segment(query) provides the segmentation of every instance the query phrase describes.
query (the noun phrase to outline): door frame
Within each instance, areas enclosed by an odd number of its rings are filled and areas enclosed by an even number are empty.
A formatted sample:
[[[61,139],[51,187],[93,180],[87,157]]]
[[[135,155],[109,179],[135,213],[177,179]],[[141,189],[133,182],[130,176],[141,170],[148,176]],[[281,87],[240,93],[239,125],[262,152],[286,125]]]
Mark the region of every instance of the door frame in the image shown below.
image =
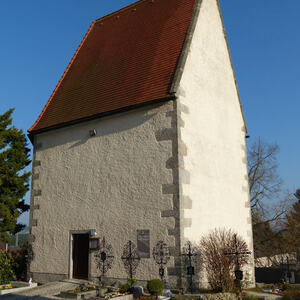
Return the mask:
[[[69,235],[69,279],[73,279],[73,253],[74,239],[74,235],[77,234],[89,234],[90,237],[92,229],[88,229],[90,230],[70,230]],[[92,276],[91,271],[92,270],[91,266],[92,262],[92,257],[91,252],[89,249],[88,258],[88,280],[91,280]]]

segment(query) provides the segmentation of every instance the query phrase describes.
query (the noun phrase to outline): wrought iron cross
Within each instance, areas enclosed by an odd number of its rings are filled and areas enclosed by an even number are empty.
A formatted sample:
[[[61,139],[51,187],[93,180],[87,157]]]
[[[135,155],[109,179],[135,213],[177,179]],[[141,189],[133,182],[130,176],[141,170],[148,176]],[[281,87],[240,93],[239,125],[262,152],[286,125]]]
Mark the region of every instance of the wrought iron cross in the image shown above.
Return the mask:
[[[236,269],[239,270],[240,268],[240,263],[239,258],[245,256],[251,255],[252,252],[248,251],[239,251],[238,248],[237,234],[234,234],[233,239],[233,246],[234,248],[233,252],[226,252],[225,255],[228,256],[234,256],[236,260]]]
[[[130,278],[132,278],[140,262],[140,257],[138,254],[136,246],[130,241],[128,241],[125,245],[123,249],[123,254],[121,258],[124,264],[125,269]]]
[[[165,273],[165,267],[169,261],[170,260],[170,256],[169,249],[167,245],[167,244],[162,241],[159,241],[153,249],[153,257],[155,261],[159,266],[159,274],[162,281],[164,281]]]
[[[105,239],[105,237],[104,236],[99,246],[99,249],[95,257],[96,264],[98,269],[100,269],[102,273],[101,275],[104,277],[108,270],[111,269],[114,259],[113,250],[111,244],[107,243]]]
[[[237,234],[234,234],[233,241],[233,245],[234,249],[233,252],[225,252],[225,255],[228,256],[234,256],[236,260],[236,267],[234,272],[235,274],[235,281],[240,292],[241,292],[241,282],[243,279],[243,272],[244,271],[240,270],[240,263],[239,258],[245,256],[243,257],[251,255],[251,252],[249,251],[239,251],[238,247]],[[240,297],[241,299],[241,296]]]
[[[198,255],[197,251],[198,252],[196,248],[191,245],[193,244],[189,241],[185,244],[184,249],[184,253],[181,255],[184,256],[186,258],[187,262],[187,273],[190,291],[192,294],[193,292],[193,277],[195,274],[195,269],[192,263],[193,258],[197,256]]]

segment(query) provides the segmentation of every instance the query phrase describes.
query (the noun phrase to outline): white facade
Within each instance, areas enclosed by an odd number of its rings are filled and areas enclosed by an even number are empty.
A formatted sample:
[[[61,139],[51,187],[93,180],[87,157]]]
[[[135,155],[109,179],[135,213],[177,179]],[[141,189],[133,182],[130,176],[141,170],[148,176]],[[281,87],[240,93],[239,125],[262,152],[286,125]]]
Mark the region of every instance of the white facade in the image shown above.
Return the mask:
[[[122,247],[129,240],[136,242],[136,230],[150,230],[150,250],[161,239],[171,247],[172,258],[168,266],[169,281],[173,285],[181,285],[182,271],[180,249],[188,239],[198,244],[201,238],[215,228],[232,229],[246,240],[251,251],[253,251],[251,215],[249,197],[245,138],[246,130],[217,0],[203,0],[190,45],[186,50],[187,57],[176,93],[176,100],[129,111],[39,134],[34,137],[35,150],[33,172],[31,223],[32,244],[35,256],[29,270],[37,280],[43,281],[72,278],[72,235],[76,233],[87,233],[95,229],[101,238],[105,236],[114,248],[115,261],[112,270],[108,272],[107,277],[121,279],[127,276],[121,261]],[[158,277],[158,268],[152,258],[142,259],[136,275],[139,280],[146,280]],[[99,275],[95,267],[93,252],[89,256],[89,279]],[[254,283],[253,260],[248,272]],[[89,137],[89,130],[96,130],[96,137]]]
[[[215,228],[222,228],[231,229],[245,239],[253,254],[253,240],[247,169],[246,144],[245,140],[246,130],[235,80],[217,1],[213,0],[202,1],[200,12],[178,92],[178,116],[181,121],[181,126],[179,130],[179,138],[185,146],[185,153],[179,153],[181,160],[181,170],[184,175],[181,181],[181,195],[191,203],[187,210],[183,205],[183,224],[187,224],[182,233],[184,239],[192,240],[196,242]],[[254,279],[254,266],[252,257],[252,264],[248,274]],[[189,180],[184,181],[185,174],[188,174]]]

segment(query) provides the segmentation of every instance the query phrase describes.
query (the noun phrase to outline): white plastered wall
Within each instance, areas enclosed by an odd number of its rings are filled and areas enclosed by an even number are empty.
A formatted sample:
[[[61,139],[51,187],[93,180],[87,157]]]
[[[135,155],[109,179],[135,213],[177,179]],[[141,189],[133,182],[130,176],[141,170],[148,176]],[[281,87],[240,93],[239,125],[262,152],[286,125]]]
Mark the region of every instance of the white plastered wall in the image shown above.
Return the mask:
[[[156,242],[163,240],[172,248],[175,244],[174,237],[168,235],[168,230],[174,229],[175,223],[174,218],[161,218],[162,211],[173,209],[172,195],[162,194],[162,186],[173,182],[172,170],[166,168],[166,162],[172,155],[172,141],[157,142],[156,133],[167,128],[171,128],[171,117],[165,116],[169,111],[173,111],[173,101],[140,109],[43,133],[36,136],[35,143],[40,145],[35,154],[35,160],[40,162],[40,166],[34,168],[34,173],[40,176],[33,182],[34,191],[41,191],[41,195],[34,197],[34,204],[40,208],[32,211],[32,218],[37,224],[30,229],[35,239],[33,243],[34,259],[31,264],[30,271],[37,275],[41,274],[50,280],[56,275],[71,277],[70,246],[70,233],[95,229],[101,238],[105,236],[107,242],[112,244],[115,258],[112,269],[107,273],[108,278],[127,278],[121,259],[123,246],[130,239],[136,244],[137,230],[150,229],[150,254]],[[158,268],[151,255],[150,259],[142,259],[136,275],[139,280],[148,280],[158,276]],[[93,254],[90,258],[90,277],[97,277],[101,272],[96,269]],[[95,129],[97,133],[95,137],[89,137],[89,131]],[[173,267],[174,262],[172,258],[168,267]]]
[[[185,145],[186,153],[182,154],[179,152],[182,161],[179,174],[189,174],[189,182],[181,184],[181,193],[182,197],[191,201],[191,207],[182,207],[182,218],[183,240],[191,240],[197,243],[204,236],[216,228],[222,228],[231,229],[243,237],[252,252],[253,246],[250,205],[249,200],[245,135],[245,127],[236,86],[217,1],[213,0],[203,0],[195,30],[178,90],[178,113],[181,125],[179,136],[181,144]],[[253,259],[249,270],[253,280]]]

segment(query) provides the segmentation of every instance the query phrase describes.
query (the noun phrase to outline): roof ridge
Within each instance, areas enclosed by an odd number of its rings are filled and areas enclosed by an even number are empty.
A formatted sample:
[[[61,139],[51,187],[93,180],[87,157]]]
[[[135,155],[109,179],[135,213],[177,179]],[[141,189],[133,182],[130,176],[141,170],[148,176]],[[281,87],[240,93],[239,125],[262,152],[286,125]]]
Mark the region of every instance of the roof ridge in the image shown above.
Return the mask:
[[[153,3],[156,1],[154,0],[141,0],[137,1],[118,10],[108,14],[100,18],[94,20],[95,23],[97,23],[97,22],[105,20],[105,19],[113,16],[129,9],[140,4],[148,1]]]

